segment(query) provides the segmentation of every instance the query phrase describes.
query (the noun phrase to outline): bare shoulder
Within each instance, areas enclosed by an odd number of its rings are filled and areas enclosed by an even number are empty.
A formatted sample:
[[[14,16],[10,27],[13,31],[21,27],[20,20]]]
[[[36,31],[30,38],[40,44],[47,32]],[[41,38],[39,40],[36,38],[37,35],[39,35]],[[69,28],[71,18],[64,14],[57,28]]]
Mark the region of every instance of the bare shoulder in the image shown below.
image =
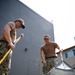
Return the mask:
[[[9,25],[12,30],[16,29],[15,28],[15,23],[13,22],[8,22],[7,25]]]
[[[15,25],[15,23],[13,22],[9,22],[6,24],[11,25]]]

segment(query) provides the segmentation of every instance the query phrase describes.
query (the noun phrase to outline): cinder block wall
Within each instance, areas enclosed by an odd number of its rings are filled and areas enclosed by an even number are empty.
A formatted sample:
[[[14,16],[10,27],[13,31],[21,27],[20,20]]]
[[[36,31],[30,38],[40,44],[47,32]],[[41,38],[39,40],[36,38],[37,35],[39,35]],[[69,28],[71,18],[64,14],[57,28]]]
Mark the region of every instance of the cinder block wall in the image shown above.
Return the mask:
[[[17,0],[0,0],[0,34],[1,36],[1,32],[5,24],[9,21],[15,21],[15,19],[19,18],[19,17],[25,20],[26,27],[27,28],[23,30],[21,29],[16,31],[18,32],[17,35],[18,35],[17,37],[22,33],[26,34],[25,35],[25,37],[18,43],[17,43],[16,47],[13,51],[12,61],[10,75],[43,75],[42,72],[42,66],[40,56],[40,49],[41,45],[45,42],[43,42],[43,38],[44,34],[50,34],[52,42],[53,40],[54,42],[54,37],[53,24],[52,24],[36,13],[29,8],[28,7]]]

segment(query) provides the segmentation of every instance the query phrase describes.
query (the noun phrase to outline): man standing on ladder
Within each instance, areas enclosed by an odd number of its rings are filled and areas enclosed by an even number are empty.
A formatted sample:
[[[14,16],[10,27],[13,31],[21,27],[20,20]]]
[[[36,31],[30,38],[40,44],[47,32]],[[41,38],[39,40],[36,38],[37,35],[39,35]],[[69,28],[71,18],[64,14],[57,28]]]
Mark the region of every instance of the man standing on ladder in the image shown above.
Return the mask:
[[[8,22],[5,26],[3,30],[2,36],[0,38],[0,61],[6,53],[11,47],[12,51],[15,47],[15,45],[14,44],[22,38],[24,37],[24,33],[23,35],[22,33],[18,39],[16,39],[16,30],[22,28],[24,29],[25,28],[24,21],[23,19],[19,18],[20,19],[16,19],[15,22]],[[8,55],[0,65],[0,75],[8,75],[9,71],[9,61],[10,57],[9,56],[10,52]]]
[[[61,51],[60,48],[57,43],[51,42],[50,39],[51,39],[49,35],[48,34],[44,36],[44,40],[45,44],[41,47],[40,52],[41,57],[43,65],[43,73],[46,75],[47,75],[47,74],[55,65],[57,59],[55,58],[57,58],[55,52],[56,47],[59,51]]]

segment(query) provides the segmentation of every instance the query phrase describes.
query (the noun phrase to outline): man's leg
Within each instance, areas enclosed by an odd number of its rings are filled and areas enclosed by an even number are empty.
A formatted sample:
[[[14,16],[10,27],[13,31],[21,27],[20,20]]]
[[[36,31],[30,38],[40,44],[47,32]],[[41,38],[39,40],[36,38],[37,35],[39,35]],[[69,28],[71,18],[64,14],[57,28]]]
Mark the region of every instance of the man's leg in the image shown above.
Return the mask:
[[[46,59],[46,66],[43,66],[43,71],[44,75],[51,75],[49,74],[47,73],[52,69],[53,63],[52,64],[50,59]]]
[[[8,75],[8,72],[5,73],[4,71],[0,69],[0,75]]]
[[[42,69],[44,74],[45,75],[46,75],[47,71],[46,73],[46,67],[44,65]]]
[[[0,65],[0,75],[9,75],[7,74],[9,71],[9,54],[5,59]],[[0,42],[0,60],[1,60],[9,48],[7,42],[1,41]]]
[[[4,75],[5,75],[5,73],[1,74]]]
[[[47,60],[47,75],[51,75],[50,73],[51,69],[55,66],[57,62],[57,58],[50,58],[48,59]],[[50,74],[48,74],[48,73],[49,73]]]

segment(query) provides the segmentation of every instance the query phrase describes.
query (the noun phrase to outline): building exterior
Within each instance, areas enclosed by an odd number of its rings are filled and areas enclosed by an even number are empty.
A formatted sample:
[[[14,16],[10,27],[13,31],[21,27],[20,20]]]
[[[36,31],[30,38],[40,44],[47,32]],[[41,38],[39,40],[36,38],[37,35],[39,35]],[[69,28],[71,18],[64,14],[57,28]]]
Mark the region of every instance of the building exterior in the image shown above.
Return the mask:
[[[69,65],[75,69],[75,46],[71,46],[73,47],[70,47],[66,49],[63,50],[63,58],[65,62],[69,64]],[[60,62],[60,53],[58,51],[57,55],[58,53],[58,62]]]
[[[54,41],[54,33],[53,24],[49,22],[38,14],[22,3],[20,1],[16,0],[0,0],[0,36],[2,32],[2,30],[5,24],[9,21],[15,21],[15,19],[20,18],[24,19],[25,21],[26,27],[23,31],[22,29],[17,31],[18,32],[17,35],[18,35],[17,37],[22,33],[26,34],[25,35],[25,36],[18,44],[17,42],[16,48],[13,50],[12,61],[10,75],[43,75],[42,70],[42,65],[40,55],[40,48],[43,43],[44,43],[43,38],[43,37],[45,34],[49,34],[51,36],[51,40]]]

